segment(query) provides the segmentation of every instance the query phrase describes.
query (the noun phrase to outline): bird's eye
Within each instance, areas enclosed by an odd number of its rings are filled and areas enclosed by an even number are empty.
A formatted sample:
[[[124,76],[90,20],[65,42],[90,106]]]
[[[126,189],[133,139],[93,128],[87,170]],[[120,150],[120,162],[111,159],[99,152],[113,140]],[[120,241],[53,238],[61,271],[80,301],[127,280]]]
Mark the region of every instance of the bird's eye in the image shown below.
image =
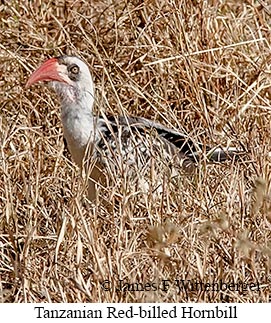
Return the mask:
[[[79,67],[76,65],[74,64],[69,67],[69,72],[75,75],[78,75],[79,73]]]

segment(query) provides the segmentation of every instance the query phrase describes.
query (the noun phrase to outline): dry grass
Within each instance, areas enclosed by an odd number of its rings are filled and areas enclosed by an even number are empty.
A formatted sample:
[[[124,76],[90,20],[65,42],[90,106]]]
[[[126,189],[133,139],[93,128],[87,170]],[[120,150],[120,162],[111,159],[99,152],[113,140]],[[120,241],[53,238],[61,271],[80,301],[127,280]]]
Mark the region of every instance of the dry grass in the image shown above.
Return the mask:
[[[124,1],[17,1],[1,1],[0,8],[0,89],[1,93],[0,128],[1,151],[0,164],[0,301],[5,302],[199,302],[270,302],[270,265],[271,247],[270,158],[271,136],[270,89],[271,9],[268,0],[191,1],[174,0]],[[108,205],[99,204],[94,209],[82,195],[84,184],[63,143],[58,102],[49,90],[43,86],[25,90],[25,83],[31,72],[46,58],[64,53],[77,55],[88,61],[95,79],[97,100],[96,108],[113,113],[127,113],[151,118],[180,131],[184,130],[207,145],[229,145],[241,147],[247,151],[246,160],[206,166],[203,161],[194,178],[181,180],[175,189],[166,188],[160,202],[151,197],[143,202],[132,196],[122,196],[115,204],[113,196]],[[260,283],[259,289],[242,292],[228,290],[219,292],[182,290],[173,285],[175,279],[211,282]],[[164,278],[173,282],[168,291],[103,290],[101,282],[108,279],[115,287],[119,279],[133,283],[161,283]]]

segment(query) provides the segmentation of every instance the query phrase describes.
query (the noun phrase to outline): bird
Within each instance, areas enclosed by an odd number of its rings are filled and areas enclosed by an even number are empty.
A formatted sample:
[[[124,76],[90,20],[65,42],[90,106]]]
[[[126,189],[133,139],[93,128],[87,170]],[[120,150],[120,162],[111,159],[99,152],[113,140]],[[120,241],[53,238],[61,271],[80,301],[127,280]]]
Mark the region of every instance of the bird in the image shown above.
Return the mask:
[[[73,160],[80,168],[87,170],[88,182],[88,199],[93,202],[97,196],[97,189],[99,185],[107,189],[112,181],[117,181],[122,178],[132,186],[141,187],[144,192],[157,191],[162,187],[161,182],[152,186],[153,179],[168,177],[170,179],[185,174],[191,174],[199,158],[203,145],[194,141],[189,135],[171,129],[159,123],[143,117],[119,115],[94,114],[93,109],[95,102],[95,92],[93,79],[87,63],[78,57],[66,55],[47,59],[32,73],[26,84],[26,89],[35,83],[42,82],[49,83],[60,99],[61,107],[61,117],[64,137]],[[206,150],[209,162],[223,162],[238,152],[235,148],[218,148],[212,149],[207,147]]]

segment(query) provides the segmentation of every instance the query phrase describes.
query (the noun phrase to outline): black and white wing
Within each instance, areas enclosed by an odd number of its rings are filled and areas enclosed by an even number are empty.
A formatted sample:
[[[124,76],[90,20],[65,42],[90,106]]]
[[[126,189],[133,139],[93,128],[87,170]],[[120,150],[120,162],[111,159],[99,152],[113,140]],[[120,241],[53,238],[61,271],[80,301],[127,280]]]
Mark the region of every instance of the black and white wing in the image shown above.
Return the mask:
[[[101,128],[104,129],[104,133],[107,143],[114,133],[114,136],[119,136],[121,130],[122,132],[122,139],[124,143],[129,141],[129,137],[134,133],[141,134],[141,140],[147,137],[154,136],[157,141],[158,137],[163,143],[163,147],[165,151],[179,158],[189,160],[192,162],[197,162],[202,155],[203,145],[200,143],[194,140],[188,135],[168,128],[159,123],[157,123],[145,118],[136,117],[114,116],[107,116],[104,118],[100,118]],[[212,148],[208,147],[204,147],[207,159],[211,162],[222,162],[235,156],[238,156],[239,150],[235,148],[222,148],[218,147]]]

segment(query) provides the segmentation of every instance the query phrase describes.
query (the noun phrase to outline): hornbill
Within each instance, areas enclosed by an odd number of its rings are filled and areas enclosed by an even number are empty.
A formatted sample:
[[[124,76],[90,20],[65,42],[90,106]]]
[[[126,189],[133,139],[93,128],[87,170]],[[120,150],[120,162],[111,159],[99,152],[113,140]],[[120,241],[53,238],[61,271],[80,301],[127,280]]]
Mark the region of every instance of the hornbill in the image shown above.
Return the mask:
[[[155,190],[162,184],[152,185],[153,179],[160,178],[166,176],[170,179],[181,173],[191,173],[202,153],[203,145],[194,141],[187,135],[168,128],[159,123],[140,117],[117,116],[93,115],[93,109],[95,98],[93,80],[87,64],[77,57],[71,56],[62,56],[49,59],[42,64],[30,77],[26,85],[28,87],[40,81],[49,82],[61,100],[61,116],[64,134],[70,152],[75,163],[80,167],[87,170],[89,178],[88,187],[88,199],[95,200],[97,185],[109,186],[108,177],[116,181],[118,176],[128,178],[132,185],[142,185],[142,191]],[[212,162],[222,162],[238,152],[235,148],[217,148],[213,149],[205,147],[207,159]]]

